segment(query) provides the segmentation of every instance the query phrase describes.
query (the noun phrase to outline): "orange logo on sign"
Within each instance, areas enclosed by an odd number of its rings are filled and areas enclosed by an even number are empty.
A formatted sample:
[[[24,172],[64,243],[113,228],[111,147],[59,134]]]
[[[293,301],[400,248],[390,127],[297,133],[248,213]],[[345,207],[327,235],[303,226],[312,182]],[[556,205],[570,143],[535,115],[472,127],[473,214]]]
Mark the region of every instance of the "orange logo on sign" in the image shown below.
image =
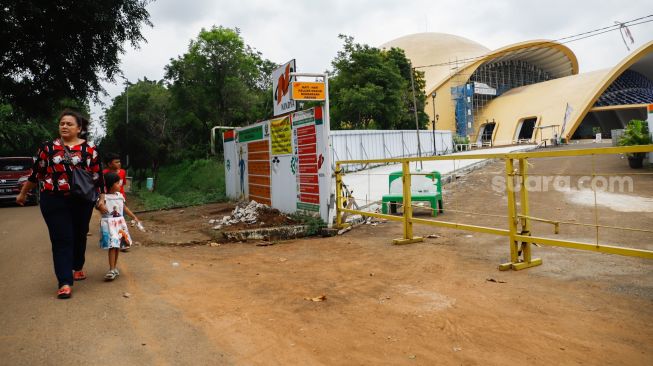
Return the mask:
[[[290,81],[290,72],[295,70],[291,70],[290,64],[286,64],[285,72],[280,75],[278,81],[277,88],[275,91],[275,98],[278,104],[280,104],[283,97],[288,93]]]

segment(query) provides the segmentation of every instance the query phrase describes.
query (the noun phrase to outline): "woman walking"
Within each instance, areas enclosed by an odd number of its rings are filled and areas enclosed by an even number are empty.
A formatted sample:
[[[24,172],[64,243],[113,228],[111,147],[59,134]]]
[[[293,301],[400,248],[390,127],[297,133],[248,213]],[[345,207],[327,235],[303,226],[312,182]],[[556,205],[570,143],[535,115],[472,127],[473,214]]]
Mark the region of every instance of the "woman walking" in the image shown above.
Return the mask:
[[[105,213],[104,200],[104,184],[99,157],[94,144],[83,139],[88,127],[88,121],[76,111],[65,109],[59,117],[59,138],[44,142],[38,150],[31,175],[16,199],[17,204],[23,205],[26,200],[26,194],[41,181],[40,208],[48,229],[51,242],[54,268],[58,283],[57,297],[63,299],[71,297],[73,281],[86,279],[83,269],[85,260],[86,242],[91,215],[95,203],[71,194],[73,170],[85,170],[91,173],[95,188],[101,197],[98,208]]]

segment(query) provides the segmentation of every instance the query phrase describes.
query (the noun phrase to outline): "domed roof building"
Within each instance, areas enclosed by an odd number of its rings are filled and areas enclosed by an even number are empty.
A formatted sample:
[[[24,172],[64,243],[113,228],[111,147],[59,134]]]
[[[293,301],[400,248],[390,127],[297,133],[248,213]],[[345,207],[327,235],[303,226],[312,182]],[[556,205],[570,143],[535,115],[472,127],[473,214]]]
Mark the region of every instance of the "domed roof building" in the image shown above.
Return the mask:
[[[646,119],[646,105],[653,103],[653,42],[647,43],[612,68],[580,74],[578,61],[574,53],[563,44],[548,40],[527,41],[492,50],[465,38],[443,33],[420,33],[402,37],[386,43],[380,48],[402,48],[414,66],[425,73],[427,101],[425,111],[432,121],[437,120],[435,128],[451,130],[462,136],[470,136],[471,141],[481,144],[503,145],[521,142],[539,142],[557,137],[566,139],[590,137],[597,126],[606,138],[613,129],[620,129],[632,118]]]

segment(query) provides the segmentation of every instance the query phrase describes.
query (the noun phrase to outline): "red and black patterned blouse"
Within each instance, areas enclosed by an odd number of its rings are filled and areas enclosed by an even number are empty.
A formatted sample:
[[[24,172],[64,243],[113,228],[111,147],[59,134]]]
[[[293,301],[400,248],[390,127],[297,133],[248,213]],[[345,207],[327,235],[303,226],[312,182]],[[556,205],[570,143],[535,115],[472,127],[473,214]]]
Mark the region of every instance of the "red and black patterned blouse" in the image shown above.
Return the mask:
[[[69,147],[69,153],[70,159],[66,159],[66,154],[64,144],[59,138],[53,141],[47,141],[42,144],[37,152],[37,157],[33,165],[32,173],[28,179],[31,182],[35,183],[42,180],[41,192],[67,194],[70,190],[70,180],[72,169],[83,169],[92,172],[96,188],[101,192],[105,192],[104,185],[104,181],[99,157],[94,143],[85,141],[80,144]]]

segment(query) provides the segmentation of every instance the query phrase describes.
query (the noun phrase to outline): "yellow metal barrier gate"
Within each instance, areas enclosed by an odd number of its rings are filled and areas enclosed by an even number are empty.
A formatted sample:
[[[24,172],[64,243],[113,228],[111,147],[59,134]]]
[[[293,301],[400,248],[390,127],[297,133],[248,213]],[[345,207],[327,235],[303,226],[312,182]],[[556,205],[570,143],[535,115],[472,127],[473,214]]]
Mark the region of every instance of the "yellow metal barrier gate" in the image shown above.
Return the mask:
[[[559,150],[494,154],[471,154],[467,155],[402,158],[390,159],[354,160],[336,161],[335,177],[336,181],[336,228],[342,228],[348,225],[342,222],[343,212],[403,222],[403,238],[393,240],[393,244],[406,244],[424,241],[422,237],[413,236],[413,223],[507,236],[510,244],[510,262],[499,265],[500,270],[518,270],[540,265],[543,261],[538,258],[532,258],[531,244],[535,243],[539,244],[628,256],[653,259],[653,251],[607,245],[594,244],[532,236],[531,221],[541,221],[553,224],[557,235],[560,223],[550,220],[541,219],[529,216],[529,199],[526,185],[527,167],[527,159],[532,158],[581,156],[586,155],[600,155],[645,152],[653,152],[653,145],[582,149],[574,150]],[[440,160],[462,160],[465,159],[505,159],[505,172],[508,207],[509,230],[504,229],[433,220],[414,218],[412,214],[410,162]],[[369,163],[401,163],[403,174],[403,217],[344,208],[345,197],[343,196],[342,183],[343,173],[340,166],[347,164],[366,164]],[[515,187],[515,181],[520,188],[519,209]],[[653,233],[651,230],[620,228],[626,230],[640,231]],[[516,159],[518,169],[514,167]],[[596,224],[597,229],[602,225]]]

